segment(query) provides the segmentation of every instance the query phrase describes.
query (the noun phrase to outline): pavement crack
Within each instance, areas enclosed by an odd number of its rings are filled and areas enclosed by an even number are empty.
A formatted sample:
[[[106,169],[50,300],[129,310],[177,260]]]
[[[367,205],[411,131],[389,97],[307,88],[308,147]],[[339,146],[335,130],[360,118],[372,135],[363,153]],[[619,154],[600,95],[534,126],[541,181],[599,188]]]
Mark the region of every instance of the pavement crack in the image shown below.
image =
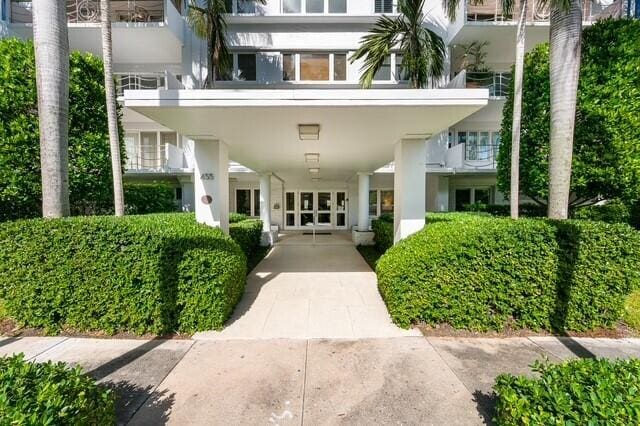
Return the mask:
[[[303,380],[303,385],[301,411],[301,419],[300,424],[303,425],[304,423],[305,400],[306,396],[307,378],[308,359],[309,343],[309,339],[306,340],[305,355],[304,367]]]

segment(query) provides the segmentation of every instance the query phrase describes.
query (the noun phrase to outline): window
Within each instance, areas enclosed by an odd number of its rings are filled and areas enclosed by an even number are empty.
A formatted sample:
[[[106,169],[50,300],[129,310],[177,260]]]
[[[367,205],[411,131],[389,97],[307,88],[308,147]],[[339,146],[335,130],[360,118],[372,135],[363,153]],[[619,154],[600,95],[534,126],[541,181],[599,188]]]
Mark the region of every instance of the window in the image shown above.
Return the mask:
[[[403,56],[399,54],[396,54],[395,57],[396,64],[395,65],[395,77],[396,81],[407,81],[409,80],[409,76],[407,70],[403,69],[402,64]]]
[[[329,54],[300,54],[300,79],[304,81],[325,81],[329,80]]]
[[[283,13],[302,13],[301,2],[301,0],[283,0]]]
[[[377,195],[377,190],[372,190],[370,191],[369,192],[369,215],[372,216],[378,216]]]
[[[474,203],[490,204],[490,198],[491,192],[489,188],[478,188],[474,189]]]
[[[345,81],[346,79],[347,59],[346,54],[334,54],[334,68],[333,81]]]
[[[295,62],[295,54],[283,54],[283,81],[295,81],[296,79],[295,71],[296,67]]]
[[[380,193],[381,204],[380,209],[381,214],[390,213],[394,212],[394,190],[381,190]]]
[[[487,160],[491,157],[490,138],[490,132],[480,132],[479,135],[479,142],[478,140],[476,159],[479,160]]]
[[[283,73],[282,77],[283,81],[346,81],[347,77],[347,57],[346,53],[305,53],[283,53],[282,57]]]
[[[374,81],[390,81],[391,79],[391,57],[389,56],[385,58],[384,62],[380,69],[378,70],[374,76]]]
[[[465,149],[465,159],[473,161],[485,161],[490,160],[496,157],[498,151],[498,147],[500,143],[500,131],[457,131],[457,144],[466,144]]]
[[[393,11],[393,0],[374,0],[375,4],[375,13],[392,13]]]
[[[140,147],[139,151],[140,155],[140,166],[143,168],[160,168],[160,161],[158,143],[158,136],[157,132],[141,132],[140,137]]]
[[[282,13],[293,13],[297,14],[304,13],[311,14],[334,13],[346,13],[347,9],[347,0],[283,0],[282,5]]]
[[[237,69],[237,79],[244,81],[256,81],[256,54],[237,54],[237,61],[238,64]]]
[[[254,198],[253,199],[254,203],[253,212],[253,216],[259,217],[260,215],[260,190],[258,189],[254,189],[253,194]]]
[[[465,132],[458,132],[458,144],[465,144],[467,140],[467,133]]]
[[[247,215],[247,216],[251,216],[251,190],[247,189],[236,189],[236,212]]]
[[[229,81],[233,80],[238,81],[256,81],[256,53],[236,53],[234,54],[229,54],[229,62],[231,68],[223,73],[220,73],[216,68],[216,81]]]
[[[477,160],[478,154],[477,148],[478,142],[478,132],[468,132],[468,137],[465,152],[465,156],[467,160]]]
[[[464,206],[471,203],[471,189],[467,188],[463,189],[455,189],[455,211],[462,211]]]
[[[226,13],[245,14],[256,14],[256,5],[255,0],[225,0],[225,7]]]
[[[182,188],[180,187],[176,187],[175,190],[175,200],[180,201],[182,200]]]

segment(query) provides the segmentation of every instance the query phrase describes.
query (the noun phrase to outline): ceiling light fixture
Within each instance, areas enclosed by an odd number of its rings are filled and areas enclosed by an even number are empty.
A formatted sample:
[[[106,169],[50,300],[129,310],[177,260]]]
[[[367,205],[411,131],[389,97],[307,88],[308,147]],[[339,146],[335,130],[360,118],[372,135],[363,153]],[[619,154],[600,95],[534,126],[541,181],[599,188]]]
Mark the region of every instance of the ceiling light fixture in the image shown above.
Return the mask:
[[[319,140],[320,124],[298,124],[299,138],[301,140]]]
[[[319,162],[320,153],[306,153],[304,154],[305,158],[305,162],[315,162],[315,163]]]
[[[314,174],[318,174],[320,170],[319,168],[309,168],[309,173]]]

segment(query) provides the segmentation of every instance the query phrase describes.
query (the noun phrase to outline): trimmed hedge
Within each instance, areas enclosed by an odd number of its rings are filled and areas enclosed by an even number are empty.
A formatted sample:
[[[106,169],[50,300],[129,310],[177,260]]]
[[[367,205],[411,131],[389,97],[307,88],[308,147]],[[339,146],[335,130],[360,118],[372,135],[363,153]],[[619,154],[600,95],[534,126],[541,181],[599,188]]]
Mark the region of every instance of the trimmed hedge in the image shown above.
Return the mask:
[[[506,204],[494,204],[474,203],[472,204],[467,204],[463,206],[463,211],[468,212],[487,213],[496,216],[510,216],[510,205]],[[547,213],[547,207],[543,205],[528,203],[519,205],[519,215],[523,217],[545,217]]]
[[[387,214],[382,214],[379,218],[372,221],[372,229],[374,233],[374,243],[377,250],[381,253],[383,253],[393,246],[394,236],[393,215]]]
[[[229,223],[237,223],[249,219],[249,218],[246,214],[240,213],[231,212],[230,214],[229,212]]]
[[[255,219],[247,219],[239,222],[230,223],[229,228],[229,235],[242,249],[248,260],[252,257],[258,249],[261,242],[262,230],[263,224],[261,220]]]
[[[430,214],[426,228],[389,249],[377,264],[379,289],[395,322],[404,327],[421,320],[432,325],[447,323],[456,328],[476,330],[501,330],[506,327],[554,330],[586,330],[601,327],[612,327],[621,318],[625,296],[640,284],[640,234],[627,225],[584,221],[551,221],[544,219],[509,219],[459,213],[455,214]]]
[[[554,364],[536,362],[532,367],[541,376],[534,379],[522,376],[518,377],[508,374],[498,375],[494,387],[497,397],[496,416],[495,420],[498,425],[557,425],[561,424],[582,425],[640,425],[640,360],[636,359],[627,360],[583,359]]]
[[[150,183],[124,183],[124,194],[126,214],[133,215],[155,213],[165,213],[178,211],[178,207],[175,202],[174,189],[171,185],[161,182],[154,182]]]
[[[612,201],[603,205],[595,205],[576,209],[572,216],[576,219],[601,221],[609,223],[631,223],[631,216],[629,208],[626,205],[619,201]]]
[[[145,216],[109,217],[84,217],[49,220],[24,220],[0,224],[0,297],[4,299],[8,314],[22,324],[54,332],[67,327],[76,330],[102,330],[109,333],[124,331],[143,333],[192,332],[222,327],[243,295],[246,272],[246,259],[239,246],[219,230],[194,222],[193,215],[175,214],[158,214]]]
[[[33,424],[50,425],[106,425],[115,423],[114,392],[96,384],[93,379],[83,374],[79,367],[69,368],[63,363],[32,363],[24,360],[24,354],[0,358],[0,418],[2,424],[11,425]]]

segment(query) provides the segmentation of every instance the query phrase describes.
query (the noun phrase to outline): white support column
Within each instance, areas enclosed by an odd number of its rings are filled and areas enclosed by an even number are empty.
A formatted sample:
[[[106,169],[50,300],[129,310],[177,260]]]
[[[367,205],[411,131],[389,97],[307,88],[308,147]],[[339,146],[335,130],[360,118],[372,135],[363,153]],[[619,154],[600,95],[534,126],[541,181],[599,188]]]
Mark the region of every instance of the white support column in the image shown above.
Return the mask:
[[[260,218],[263,223],[263,232],[271,232],[271,179],[272,173],[264,173],[260,175]]]
[[[422,229],[425,224],[425,177],[426,145],[424,139],[404,139],[397,143],[395,147],[394,200],[394,242],[397,242]]]
[[[365,232],[369,230],[369,202],[370,180],[371,173],[367,172],[358,172],[358,225],[357,229],[361,232]]]
[[[196,220],[201,223],[220,228],[228,235],[229,227],[229,184],[228,171],[229,163],[227,145],[220,141],[197,138],[194,142],[194,184]]]

